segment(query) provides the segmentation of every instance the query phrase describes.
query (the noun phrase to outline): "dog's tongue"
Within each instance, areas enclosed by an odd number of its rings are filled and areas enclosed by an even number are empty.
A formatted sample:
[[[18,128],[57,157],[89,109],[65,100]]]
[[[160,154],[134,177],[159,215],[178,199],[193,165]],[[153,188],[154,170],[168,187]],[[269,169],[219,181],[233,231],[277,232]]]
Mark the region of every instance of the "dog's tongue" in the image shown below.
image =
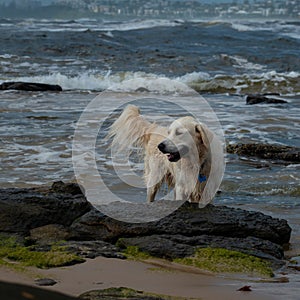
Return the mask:
[[[174,155],[170,153],[168,154],[167,155],[168,160],[172,160],[174,157]]]

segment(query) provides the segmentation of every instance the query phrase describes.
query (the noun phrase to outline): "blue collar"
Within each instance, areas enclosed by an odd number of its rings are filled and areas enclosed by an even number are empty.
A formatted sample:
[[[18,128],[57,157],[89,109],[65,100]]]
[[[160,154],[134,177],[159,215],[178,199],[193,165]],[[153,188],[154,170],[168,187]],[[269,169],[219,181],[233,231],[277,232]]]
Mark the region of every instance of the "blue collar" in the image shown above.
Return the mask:
[[[206,176],[199,173],[198,177],[198,181],[201,183],[205,182],[207,180]]]

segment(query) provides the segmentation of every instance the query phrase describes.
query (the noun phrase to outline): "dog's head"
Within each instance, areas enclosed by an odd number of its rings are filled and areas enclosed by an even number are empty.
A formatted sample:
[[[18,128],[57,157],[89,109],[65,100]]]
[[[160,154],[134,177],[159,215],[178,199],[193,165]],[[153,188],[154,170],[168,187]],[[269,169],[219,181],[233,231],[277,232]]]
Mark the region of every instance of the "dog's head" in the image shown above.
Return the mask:
[[[198,157],[204,154],[209,149],[210,141],[213,136],[212,132],[204,125],[196,122],[195,118],[189,117],[184,117],[176,120],[171,124],[168,130],[168,136],[158,145],[158,149],[163,153],[167,155],[168,160],[171,162],[175,162],[179,161],[183,157],[187,157],[189,154],[191,158],[196,155]]]

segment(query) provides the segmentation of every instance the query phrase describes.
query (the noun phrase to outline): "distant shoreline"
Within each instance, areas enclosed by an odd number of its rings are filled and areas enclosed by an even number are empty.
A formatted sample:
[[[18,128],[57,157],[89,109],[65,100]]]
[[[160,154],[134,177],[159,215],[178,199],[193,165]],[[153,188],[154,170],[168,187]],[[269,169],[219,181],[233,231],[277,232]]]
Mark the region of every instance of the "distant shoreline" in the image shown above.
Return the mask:
[[[64,20],[70,20],[89,19],[103,21],[115,21],[150,20],[181,20],[185,22],[198,21],[218,21],[222,22],[239,21],[271,21],[269,22],[278,21],[299,22],[300,18],[285,15],[279,16],[270,16],[270,17],[250,15],[230,15],[226,16],[212,15],[211,16],[203,15],[193,16],[191,19],[184,16],[166,15],[151,16],[119,15],[96,14],[89,12],[82,12],[65,7],[58,7],[54,9],[51,7],[47,7],[43,9],[24,11],[22,10],[8,11],[0,5],[0,19],[35,19]],[[60,12],[56,12],[58,8]]]

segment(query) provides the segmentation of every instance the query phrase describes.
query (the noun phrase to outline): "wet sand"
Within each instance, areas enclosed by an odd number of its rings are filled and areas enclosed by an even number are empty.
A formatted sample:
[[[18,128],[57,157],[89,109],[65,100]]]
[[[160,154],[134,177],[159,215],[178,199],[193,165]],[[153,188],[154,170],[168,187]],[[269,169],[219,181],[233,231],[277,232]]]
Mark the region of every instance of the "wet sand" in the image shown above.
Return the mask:
[[[34,279],[43,277],[46,278],[51,278],[57,281],[56,285],[44,288],[52,291],[56,291],[76,297],[87,291],[112,287],[127,287],[143,291],[167,295],[180,296],[186,298],[192,297],[207,300],[214,300],[218,299],[227,300],[243,299],[248,300],[271,300],[280,299],[263,292],[263,290],[255,288],[255,283],[247,282],[247,280],[227,279],[207,274],[196,273],[190,270],[179,270],[166,268],[162,268],[157,265],[127,260],[112,259],[99,257],[92,260],[87,260],[85,263],[67,267],[56,268],[45,270],[31,268],[25,273],[19,273],[9,270],[4,267],[0,267],[0,281],[10,282],[35,286]],[[252,286],[252,292],[241,292],[236,290],[246,285]]]

